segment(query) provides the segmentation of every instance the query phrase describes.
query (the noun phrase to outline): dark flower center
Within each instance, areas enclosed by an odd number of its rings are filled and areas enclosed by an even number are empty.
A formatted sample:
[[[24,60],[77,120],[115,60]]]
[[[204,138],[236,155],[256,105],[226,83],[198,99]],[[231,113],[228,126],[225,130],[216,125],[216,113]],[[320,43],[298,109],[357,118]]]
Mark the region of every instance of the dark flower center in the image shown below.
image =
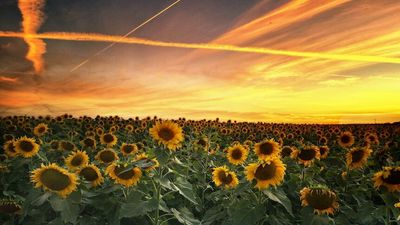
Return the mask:
[[[302,149],[299,154],[298,157],[303,160],[307,160],[306,161],[314,159],[316,155],[316,152],[312,149]]]
[[[340,139],[343,144],[347,144],[350,143],[351,138],[350,137],[349,135],[342,135]]]
[[[89,147],[93,147],[95,143],[93,139],[89,138],[86,138],[84,141],[85,146]]]
[[[309,205],[315,209],[322,210],[329,209],[327,208],[333,207],[333,204],[336,199],[336,196],[329,191],[321,189],[312,189],[306,196],[305,198]]]
[[[40,133],[44,133],[46,130],[46,128],[42,126],[40,128],[39,126],[38,132]]]
[[[71,183],[71,182],[70,178],[66,175],[55,169],[51,168],[50,168],[43,171],[40,177],[40,181],[48,188],[55,191],[59,191],[63,190],[68,187]]]
[[[171,129],[167,128],[164,128],[160,129],[158,133],[159,137],[166,141],[171,141],[169,140],[173,139],[174,135],[173,131]]]
[[[132,145],[125,145],[123,148],[123,150],[124,152],[129,154],[130,153],[132,152],[134,148],[133,147]]]
[[[128,180],[134,177],[135,175],[135,171],[132,169],[125,171],[126,169],[126,167],[122,166],[117,166],[119,167],[115,167],[114,171],[117,177],[119,177],[119,178],[124,180]]]
[[[272,161],[271,164],[259,165],[257,169],[256,168],[255,177],[259,180],[268,180],[274,177],[276,173],[276,167],[274,163]]]
[[[12,143],[8,144],[7,148],[8,146],[8,151],[14,153],[16,153],[15,148],[13,144],[14,143]]]
[[[109,143],[110,143],[114,141],[114,139],[113,135],[109,134],[105,134],[103,138],[104,142]]]
[[[325,147],[320,147],[319,150],[321,155],[323,155],[327,152],[327,148]]]
[[[383,181],[386,183],[394,185],[399,185],[400,183],[400,171],[391,170],[389,176],[387,178],[383,178]]]
[[[242,158],[242,154],[243,155],[241,150],[237,148],[236,148],[232,150],[231,155],[233,159],[238,160]]]
[[[206,142],[204,139],[199,139],[201,140],[198,140],[197,144],[201,145],[202,146],[206,146],[207,143]]]
[[[82,156],[78,155],[77,155],[73,157],[71,161],[71,165],[76,167],[81,165],[83,163],[83,159]]]
[[[364,155],[364,150],[361,149],[359,150],[354,151],[351,153],[352,157],[352,163],[356,163],[361,161],[363,159]]]
[[[99,157],[101,160],[102,161],[106,163],[108,163],[113,162],[116,158],[114,152],[108,150],[106,151],[101,152]]]
[[[259,147],[260,151],[261,154],[265,155],[269,155],[273,153],[274,148],[273,144],[272,144],[268,142],[264,142],[266,143],[262,143]]]
[[[93,181],[97,179],[99,177],[97,173],[94,169],[90,167],[85,167],[87,168],[83,168],[79,173],[79,175],[84,177],[87,181]]]
[[[50,147],[51,145],[51,149],[55,150],[58,149],[59,145],[59,142],[57,141],[53,141],[52,143],[51,141]]]
[[[290,155],[292,151],[292,149],[288,146],[286,146],[282,148],[282,152],[281,153],[282,157],[285,157],[290,156]]]
[[[34,147],[34,146],[30,141],[26,141],[24,140],[20,142],[20,146],[21,150],[25,152],[29,152],[33,151]]]
[[[218,174],[218,178],[224,185],[229,184],[233,181],[233,178],[231,174],[225,175],[227,174],[223,171],[220,171]]]
[[[63,141],[65,142],[62,142],[62,146],[64,150],[69,151],[71,151],[75,149],[75,148],[74,144],[71,143],[67,141]]]

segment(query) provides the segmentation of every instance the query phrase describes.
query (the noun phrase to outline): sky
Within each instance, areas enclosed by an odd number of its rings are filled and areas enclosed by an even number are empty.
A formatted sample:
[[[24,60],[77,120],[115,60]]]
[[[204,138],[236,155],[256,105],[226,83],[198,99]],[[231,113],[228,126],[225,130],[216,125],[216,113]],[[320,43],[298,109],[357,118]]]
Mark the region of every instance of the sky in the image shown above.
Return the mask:
[[[156,115],[163,118],[212,119],[297,123],[379,123],[400,121],[400,17],[400,0],[365,0],[361,1],[339,0],[298,0],[294,1],[274,0],[182,0],[172,5],[177,0],[22,0],[0,0],[0,116],[11,115],[57,115],[68,113],[75,115],[118,115],[127,117]],[[169,6],[172,6],[136,30],[126,38],[120,37]],[[95,54],[115,41],[121,41],[100,54]]]

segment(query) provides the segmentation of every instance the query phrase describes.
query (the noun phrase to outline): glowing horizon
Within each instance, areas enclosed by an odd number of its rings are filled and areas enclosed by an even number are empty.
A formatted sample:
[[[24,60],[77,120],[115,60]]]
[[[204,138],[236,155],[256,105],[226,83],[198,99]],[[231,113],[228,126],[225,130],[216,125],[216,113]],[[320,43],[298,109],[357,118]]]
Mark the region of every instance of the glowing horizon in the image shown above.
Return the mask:
[[[190,4],[182,1],[154,21],[146,22],[146,18],[151,18],[175,1],[147,3],[137,2],[112,3],[113,11],[103,5],[103,0],[95,4],[75,3],[71,9],[61,3],[48,4],[45,12],[49,12],[44,23],[44,1],[20,0],[26,4],[38,3],[35,7],[22,9],[17,3],[9,3],[9,9],[0,4],[0,12],[15,12],[15,16],[0,16],[0,79],[1,115],[23,114],[58,115],[65,113],[80,115],[158,116],[163,118],[212,119],[218,118],[225,120],[306,123],[379,123],[400,121],[400,64],[400,21],[400,16],[395,13],[400,9],[400,3],[394,0],[358,2],[350,1],[306,0],[282,2],[278,3],[270,0],[231,1],[232,8],[221,7],[212,1]],[[145,22],[144,26],[132,37],[124,37],[127,31]],[[97,54],[105,42],[118,43],[110,50]],[[67,9],[73,14],[56,17],[63,8]],[[95,54],[96,58],[85,63],[87,58]],[[5,31],[21,29],[19,22],[23,24],[21,32]],[[21,21],[14,21],[21,10]],[[85,66],[75,70],[83,61]],[[96,11],[87,11],[84,7],[89,7]]]

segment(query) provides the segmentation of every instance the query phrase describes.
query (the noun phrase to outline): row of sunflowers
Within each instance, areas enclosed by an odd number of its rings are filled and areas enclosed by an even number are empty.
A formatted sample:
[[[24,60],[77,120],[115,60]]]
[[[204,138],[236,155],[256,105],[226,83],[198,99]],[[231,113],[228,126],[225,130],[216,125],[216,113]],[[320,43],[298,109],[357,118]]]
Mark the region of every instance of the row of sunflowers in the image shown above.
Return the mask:
[[[77,118],[66,114],[58,117],[9,116],[0,118],[3,146],[0,153],[0,220],[5,224],[183,224],[191,225],[234,224],[285,224],[400,224],[400,145],[400,126],[396,124],[375,124],[341,125],[254,123],[245,122],[212,120],[165,120],[155,117],[125,119],[117,116],[92,118],[85,116]]]

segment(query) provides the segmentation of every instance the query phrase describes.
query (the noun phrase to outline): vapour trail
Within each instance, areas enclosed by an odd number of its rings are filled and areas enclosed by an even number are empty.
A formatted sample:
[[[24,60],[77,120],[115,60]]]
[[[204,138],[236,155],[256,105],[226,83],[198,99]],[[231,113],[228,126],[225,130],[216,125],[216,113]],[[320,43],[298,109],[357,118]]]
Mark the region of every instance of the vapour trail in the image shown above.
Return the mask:
[[[157,17],[162,14],[175,5],[181,1],[182,0],[178,0],[176,1],[159,12],[136,27],[123,36],[123,37],[127,37],[137,30],[139,29]],[[78,69],[87,63],[91,59],[101,54],[110,48],[114,46],[118,42],[114,42],[99,51],[93,55],[89,57],[85,60],[83,61],[72,69],[69,71],[72,72]]]
[[[215,50],[236,52],[265,54],[297,57],[312,58],[347,61],[356,61],[378,63],[387,63],[400,64],[400,58],[385,57],[379,56],[357,55],[328,53],[322,52],[307,52],[283,50],[272,49],[259,47],[244,47],[232,45],[227,45],[207,43],[191,43],[167,42],[145,39],[130,37],[115,36],[109,35],[85,33],[73,33],[53,32],[37,34],[27,34],[16,32],[6,32],[0,31],[0,37],[38,38],[43,39],[78,41],[110,42],[142,45],[164,47],[169,47],[189,49],[194,49]]]
[[[44,17],[42,10],[45,4],[45,0],[19,0],[18,5],[22,15],[22,29],[25,34],[36,34],[42,23],[43,23]],[[32,62],[36,73],[38,74],[42,72],[44,67],[43,59],[43,55],[46,51],[46,45],[44,41],[40,39],[26,37],[25,35],[24,40],[28,45],[28,51],[25,58]]]

